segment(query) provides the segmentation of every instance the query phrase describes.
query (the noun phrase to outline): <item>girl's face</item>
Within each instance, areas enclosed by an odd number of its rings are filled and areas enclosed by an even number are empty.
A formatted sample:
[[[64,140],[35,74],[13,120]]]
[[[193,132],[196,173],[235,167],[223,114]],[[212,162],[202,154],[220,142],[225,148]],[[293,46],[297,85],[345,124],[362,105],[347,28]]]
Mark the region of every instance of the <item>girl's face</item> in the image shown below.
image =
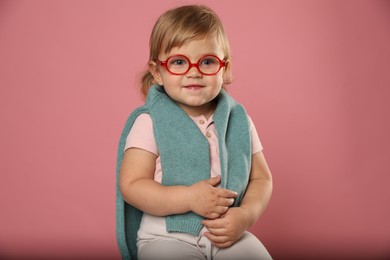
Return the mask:
[[[208,117],[213,113],[214,109],[213,100],[219,93],[222,87],[223,81],[224,66],[216,75],[203,75],[196,67],[192,67],[185,75],[172,75],[164,66],[151,62],[149,68],[156,81],[159,85],[163,85],[166,92],[187,114],[194,116],[204,115]],[[223,51],[215,36],[203,39],[188,41],[180,47],[174,47],[168,54],[162,54],[158,57],[160,61],[164,61],[168,58],[174,55],[180,54],[188,57],[191,63],[197,63],[199,59],[206,55],[214,55],[222,60],[224,56]]]

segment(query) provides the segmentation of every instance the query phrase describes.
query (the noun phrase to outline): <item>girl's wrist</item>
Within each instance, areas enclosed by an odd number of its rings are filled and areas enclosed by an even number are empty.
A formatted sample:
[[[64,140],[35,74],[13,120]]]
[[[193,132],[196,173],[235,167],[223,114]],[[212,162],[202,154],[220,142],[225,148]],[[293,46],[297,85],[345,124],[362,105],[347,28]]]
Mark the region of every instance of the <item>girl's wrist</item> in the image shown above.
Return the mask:
[[[194,198],[193,193],[192,186],[185,186],[185,188],[184,195],[182,199],[184,200],[185,208],[186,212],[193,211],[193,206]]]

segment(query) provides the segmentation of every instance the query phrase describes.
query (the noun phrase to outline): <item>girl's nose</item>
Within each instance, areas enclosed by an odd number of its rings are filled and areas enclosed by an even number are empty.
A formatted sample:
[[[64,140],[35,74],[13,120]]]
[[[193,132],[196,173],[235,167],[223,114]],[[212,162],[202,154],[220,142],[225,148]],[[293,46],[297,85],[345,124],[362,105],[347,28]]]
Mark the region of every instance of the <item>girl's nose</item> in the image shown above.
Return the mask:
[[[198,69],[196,66],[192,66],[188,72],[186,74],[187,77],[194,77],[199,78],[203,75],[202,74]]]

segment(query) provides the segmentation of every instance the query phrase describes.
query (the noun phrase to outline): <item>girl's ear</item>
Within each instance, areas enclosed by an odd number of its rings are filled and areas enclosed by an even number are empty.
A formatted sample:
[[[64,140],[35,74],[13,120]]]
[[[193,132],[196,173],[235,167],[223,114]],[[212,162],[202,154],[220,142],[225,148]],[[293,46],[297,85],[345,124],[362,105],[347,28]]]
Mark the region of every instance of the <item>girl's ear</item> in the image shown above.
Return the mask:
[[[225,84],[229,84],[233,82],[233,76],[232,71],[231,64],[229,60],[227,60],[226,63],[224,70],[223,77],[223,83]]]
[[[156,83],[162,86],[163,84],[162,78],[156,62],[152,61],[151,60],[148,64],[149,70],[153,77]]]

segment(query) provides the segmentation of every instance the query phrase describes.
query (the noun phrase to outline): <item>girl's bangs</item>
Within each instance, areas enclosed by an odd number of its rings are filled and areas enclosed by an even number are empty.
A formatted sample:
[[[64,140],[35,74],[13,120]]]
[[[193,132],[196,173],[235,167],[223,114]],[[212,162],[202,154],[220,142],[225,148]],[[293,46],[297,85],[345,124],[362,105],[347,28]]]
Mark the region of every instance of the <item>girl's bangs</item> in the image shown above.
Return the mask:
[[[183,32],[179,30],[175,31],[171,31],[171,32],[164,35],[164,41],[162,42],[161,49],[164,54],[168,53],[175,47],[180,47],[186,42],[190,40],[194,40],[205,39],[205,38],[214,33],[209,31],[201,32],[199,30],[195,31],[192,31],[188,30],[184,32]]]

